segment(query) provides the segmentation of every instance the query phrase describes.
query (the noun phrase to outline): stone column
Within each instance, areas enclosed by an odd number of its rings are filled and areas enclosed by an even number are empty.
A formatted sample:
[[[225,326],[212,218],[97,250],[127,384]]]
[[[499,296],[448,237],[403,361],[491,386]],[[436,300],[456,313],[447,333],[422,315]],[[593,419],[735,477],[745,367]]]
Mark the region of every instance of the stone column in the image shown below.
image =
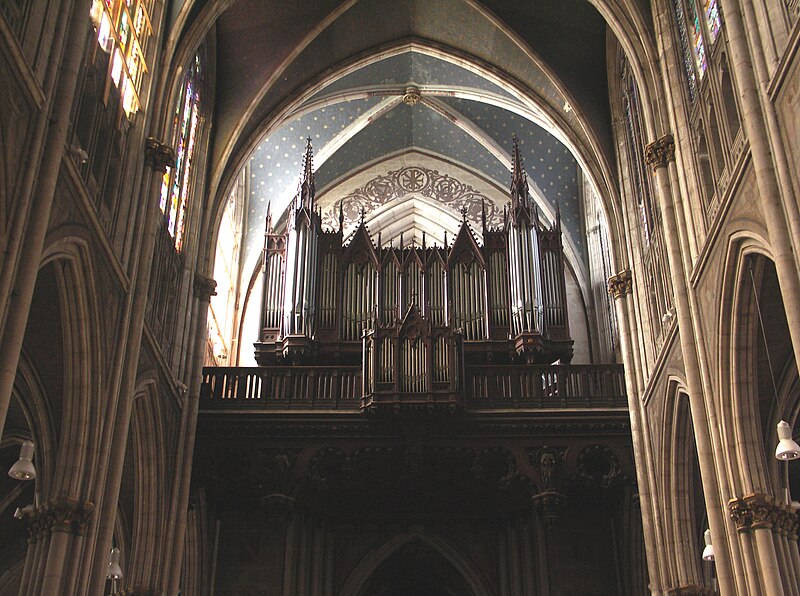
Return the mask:
[[[791,565],[794,571],[794,581],[796,593],[800,594],[800,552],[797,541],[798,539],[797,532],[798,524],[796,512],[790,509],[786,515],[786,528],[788,545],[788,549]]]
[[[136,274],[132,282],[129,331],[127,339],[127,347],[122,364],[122,377],[116,409],[110,412],[113,432],[103,436],[110,445],[108,464],[98,522],[97,544],[90,589],[90,594],[101,594],[104,587],[108,553],[111,549],[120,485],[123,471],[133,399],[139,366],[139,359],[144,323],[144,314],[148,296],[148,290],[155,243],[157,218],[160,212],[159,201],[162,179],[167,167],[174,164],[175,155],[172,147],[148,137],[145,141],[145,165],[152,170],[149,186],[143,197],[148,202],[143,220],[142,240],[136,268]]]
[[[680,232],[678,228],[667,166],[670,161],[674,161],[674,142],[671,135],[667,135],[645,147],[646,162],[653,168],[659,202],[676,309],[678,329],[689,397],[707,512],[712,535],[721,538],[727,536],[727,526],[722,510],[722,495],[717,474],[712,436],[713,429],[709,423],[697,350],[697,339],[694,326],[687,279],[679,242]],[[723,593],[733,593],[735,589],[730,554],[721,540],[715,560],[720,588]]]
[[[89,23],[88,15],[90,4],[84,0],[75,4],[69,23],[69,32],[54,98],[44,145],[44,154],[37,174],[38,182],[34,188],[30,215],[25,235],[22,239],[19,262],[6,312],[9,313],[0,342],[0,433],[1,440],[10,401],[40,263],[69,127],[69,120]]]
[[[740,534],[748,534],[752,536],[754,549],[757,559],[757,568],[752,571],[758,576],[752,579],[758,582],[763,593],[777,595],[785,593],[773,536],[773,528],[779,521],[784,513],[783,507],[772,497],[763,493],[754,493],[743,497],[730,500],[729,505],[730,514]]]
[[[769,237],[771,252],[775,265],[785,309],[796,362],[800,363],[800,280],[794,249],[800,249],[800,224],[797,220],[796,202],[790,199],[792,192],[784,188],[784,195],[779,188],[773,155],[763,114],[771,109],[768,105],[762,106],[759,100],[758,86],[755,78],[740,9],[735,0],[719,0],[725,16],[725,23],[728,34],[732,70],[735,74],[742,115],[742,125],[750,145],[750,151],[760,200]],[[788,227],[792,223],[792,233]]]
[[[59,497],[43,508],[43,517],[50,532],[50,542],[41,585],[41,593],[47,595],[54,595],[68,592],[63,585],[65,563],[75,537],[84,535],[94,510],[94,505],[90,502],[64,497]]]
[[[184,439],[180,456],[176,465],[176,481],[178,488],[177,508],[174,514],[176,521],[176,530],[172,542],[172,551],[168,589],[168,594],[177,594],[179,588],[184,550],[191,473],[202,378],[202,371],[207,339],[207,315],[211,296],[215,295],[216,281],[196,272],[193,285],[194,295],[197,303],[193,358],[190,373],[191,384],[188,390],[187,401],[181,423]]]
[[[631,332],[628,317],[627,299],[632,293],[632,277],[630,269],[626,269],[608,279],[608,291],[613,296],[617,315],[621,349],[623,359],[631,425],[631,430],[636,466],[637,483],[639,490],[643,527],[652,528],[657,525],[653,512],[652,491],[648,469],[650,461],[645,446],[647,439],[642,432],[642,408],[634,370],[635,365],[632,351]],[[660,593],[662,582],[664,582],[662,560],[658,536],[651,532],[644,532],[644,540],[651,593]]]

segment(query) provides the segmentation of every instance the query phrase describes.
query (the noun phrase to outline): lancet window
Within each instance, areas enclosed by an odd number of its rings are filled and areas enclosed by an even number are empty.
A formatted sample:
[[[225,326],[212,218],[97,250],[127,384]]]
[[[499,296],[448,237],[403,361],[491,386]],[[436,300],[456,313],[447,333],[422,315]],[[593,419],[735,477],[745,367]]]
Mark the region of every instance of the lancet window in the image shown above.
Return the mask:
[[[160,205],[169,235],[173,238],[176,250],[181,251],[183,247],[187,208],[191,190],[193,161],[195,156],[200,118],[201,87],[203,72],[201,54],[197,53],[183,79],[173,116],[172,143],[176,158],[175,166],[166,171],[163,178],[160,197]]]
[[[640,241],[642,276],[654,339],[658,341],[662,336],[662,324],[665,320],[664,315],[669,312],[672,305],[672,291],[667,262],[660,215],[653,192],[651,175],[647,168],[644,153],[646,143],[642,122],[641,106],[637,83],[629,64],[623,54],[620,61],[622,104],[625,123],[625,144],[627,151],[628,178],[630,182],[630,190],[635,200],[640,222]]]
[[[712,219],[720,204],[731,176],[731,170],[741,155],[743,142],[739,133],[740,127],[734,84],[728,64],[727,49],[722,17],[717,0],[672,0],[680,44],[681,58],[688,86],[690,130],[693,134],[693,150],[700,194],[705,206],[708,219]]]
[[[96,30],[98,42],[102,50],[110,55],[109,68],[110,79],[120,92],[124,111],[130,119],[142,106],[140,96],[142,78],[148,67],[145,58],[148,39],[152,36],[151,13],[153,0],[94,0],[89,14]]]
[[[621,62],[622,96],[625,120],[626,144],[630,166],[631,183],[637,200],[637,207],[641,223],[642,238],[645,245],[649,245],[652,240],[654,229],[658,215],[652,192],[651,181],[646,168],[644,152],[645,142],[641,117],[640,99],[637,85],[629,64],[623,55]]]
[[[722,25],[722,20],[717,0],[673,0],[673,8],[678,29],[683,63],[689,87],[692,102],[696,97],[697,79],[703,80],[709,65],[709,54],[713,45],[721,33]]]

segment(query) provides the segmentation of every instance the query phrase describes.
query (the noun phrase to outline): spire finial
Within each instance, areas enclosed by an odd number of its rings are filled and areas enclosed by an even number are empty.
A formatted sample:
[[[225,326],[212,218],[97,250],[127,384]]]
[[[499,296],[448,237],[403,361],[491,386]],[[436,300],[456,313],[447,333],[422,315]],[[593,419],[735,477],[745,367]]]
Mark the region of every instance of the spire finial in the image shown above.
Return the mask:
[[[313,150],[310,135],[307,139],[306,148],[304,158],[304,166],[303,179],[301,185],[301,206],[306,208],[312,211],[315,195],[315,191],[313,169]]]
[[[512,163],[512,180],[511,185],[512,211],[520,204],[527,207],[528,203],[528,187],[527,176],[524,168],[524,164],[519,146],[519,140],[515,134],[513,138]]]

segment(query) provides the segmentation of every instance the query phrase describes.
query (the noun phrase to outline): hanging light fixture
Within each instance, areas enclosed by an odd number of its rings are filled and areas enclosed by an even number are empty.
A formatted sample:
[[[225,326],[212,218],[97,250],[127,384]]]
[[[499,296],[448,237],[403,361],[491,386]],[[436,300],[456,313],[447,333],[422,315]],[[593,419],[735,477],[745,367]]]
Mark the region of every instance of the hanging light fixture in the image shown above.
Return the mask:
[[[18,460],[9,470],[8,475],[17,480],[31,480],[36,478],[36,471],[32,461],[34,450],[34,442],[27,440],[22,443]]]
[[[777,460],[786,461],[796,459],[800,456],[800,446],[792,438],[792,430],[790,426],[785,420],[781,420],[777,425],[778,444],[775,451],[775,456]],[[756,286],[753,274],[752,261],[749,268],[749,272],[756,310],[765,350],[767,362],[774,393],[775,404],[779,403],[778,393],[769,348],[769,342],[766,333]]]
[[[800,445],[792,439],[792,430],[789,424],[782,419],[777,425],[777,432],[779,441],[775,453],[776,458],[783,461],[797,459],[800,455]]]
[[[122,570],[120,564],[120,548],[114,547],[110,552],[109,562],[107,572],[107,579],[114,581],[121,579],[123,576]]]
[[[714,561],[715,556],[714,552],[714,548],[712,542],[712,538],[710,529],[706,529],[704,533],[704,537],[705,547],[702,553],[702,559],[705,561]]]

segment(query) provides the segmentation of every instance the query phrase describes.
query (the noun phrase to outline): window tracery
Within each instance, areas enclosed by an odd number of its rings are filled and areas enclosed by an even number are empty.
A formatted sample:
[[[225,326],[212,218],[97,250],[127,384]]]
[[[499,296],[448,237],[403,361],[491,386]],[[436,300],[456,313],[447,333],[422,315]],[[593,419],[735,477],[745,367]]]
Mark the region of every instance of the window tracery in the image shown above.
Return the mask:
[[[727,45],[721,11],[717,0],[673,0],[682,63],[688,83],[689,106],[687,115],[692,136],[694,167],[697,177],[697,187],[704,205],[705,219],[708,223],[714,218],[725,195],[732,171],[738,162],[743,146],[733,80],[727,62]]]
[[[176,159],[175,167],[167,169],[163,178],[160,196],[160,207],[165,219],[167,230],[173,239],[177,251],[181,251],[183,247],[186,215],[190,191],[192,167],[200,117],[201,85],[203,72],[201,56],[199,52],[194,58],[183,80],[173,118],[173,129],[172,145],[175,149]]]
[[[672,289],[665,249],[665,244],[661,227],[661,218],[655,199],[645,158],[645,136],[642,121],[642,109],[636,80],[627,59],[622,55],[620,62],[622,105],[625,123],[625,146],[627,150],[627,170],[640,221],[639,245],[642,271],[641,275],[653,336],[657,344],[663,340],[663,331],[670,320],[663,317],[672,308]]]

